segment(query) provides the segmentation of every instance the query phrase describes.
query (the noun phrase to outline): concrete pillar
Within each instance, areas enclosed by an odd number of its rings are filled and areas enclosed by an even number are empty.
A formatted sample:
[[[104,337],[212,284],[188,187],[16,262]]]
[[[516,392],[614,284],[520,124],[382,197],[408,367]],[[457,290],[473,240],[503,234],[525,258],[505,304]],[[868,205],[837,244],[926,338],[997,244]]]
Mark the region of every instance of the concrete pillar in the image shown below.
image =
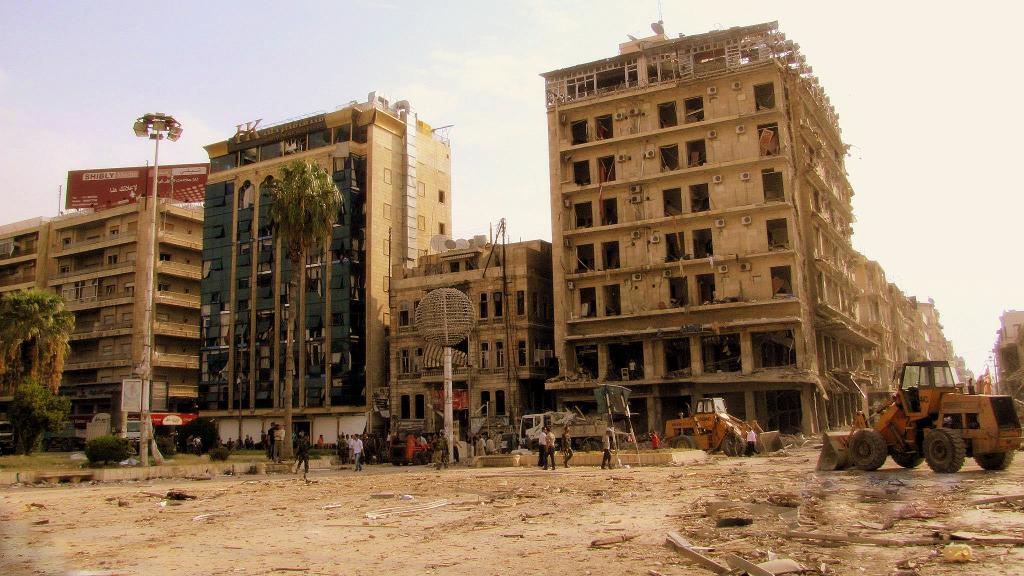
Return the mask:
[[[646,398],[647,425],[648,431],[655,431],[661,429],[661,405],[658,388],[657,386],[651,386],[651,395]]]
[[[642,341],[643,357],[644,379],[649,379],[662,375],[664,371],[659,360],[662,360],[656,352],[655,340],[650,339],[646,339]]]
[[[600,342],[597,346],[598,360],[598,380],[606,380],[607,376],[608,356],[608,345]]]
[[[748,421],[759,419],[756,410],[754,395],[754,391],[749,389],[744,391],[744,397],[745,419]]]
[[[700,335],[689,336],[691,364],[691,374],[695,376],[703,375],[704,371],[700,341]]]
[[[817,396],[814,385],[804,385],[800,391],[801,419],[801,427],[805,434],[816,434],[819,430],[815,404]]]
[[[751,333],[748,331],[744,331],[740,333],[741,363],[741,373],[745,375],[751,374],[754,366]]]

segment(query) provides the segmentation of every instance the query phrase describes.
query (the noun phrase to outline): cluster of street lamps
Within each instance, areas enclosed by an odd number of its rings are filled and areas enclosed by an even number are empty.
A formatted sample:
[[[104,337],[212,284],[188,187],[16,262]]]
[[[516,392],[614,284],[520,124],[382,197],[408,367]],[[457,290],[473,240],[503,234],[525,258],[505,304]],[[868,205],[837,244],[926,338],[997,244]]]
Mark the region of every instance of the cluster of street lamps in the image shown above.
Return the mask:
[[[142,380],[142,400],[140,410],[140,439],[139,450],[142,466],[149,466],[150,442],[154,453],[159,460],[159,453],[150,433],[152,426],[149,411],[153,377],[154,341],[153,323],[154,317],[156,278],[156,263],[158,259],[158,198],[159,142],[165,138],[173,142],[178,140],[182,133],[182,125],[172,116],[161,113],[148,113],[136,119],[133,127],[136,136],[148,138],[155,142],[152,189],[149,208],[152,214],[151,251],[147,273],[145,296],[145,313],[143,323],[145,327],[144,351],[140,373]]]

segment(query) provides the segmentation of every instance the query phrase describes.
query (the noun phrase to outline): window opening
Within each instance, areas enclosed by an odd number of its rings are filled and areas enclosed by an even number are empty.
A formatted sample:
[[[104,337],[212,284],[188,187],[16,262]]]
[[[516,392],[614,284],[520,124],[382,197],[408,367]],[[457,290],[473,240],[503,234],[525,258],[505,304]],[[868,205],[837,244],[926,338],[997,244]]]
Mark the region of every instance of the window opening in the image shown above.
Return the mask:
[[[705,117],[704,114],[704,106],[702,97],[695,97],[684,100],[685,123],[691,123],[703,121]]]
[[[793,295],[791,280],[791,270],[789,266],[780,266],[778,267],[772,267],[770,271],[772,282],[773,296],[786,295]]]
[[[505,390],[496,390],[495,393],[495,415],[500,416],[505,415]]]
[[[791,330],[781,330],[769,332],[752,333],[751,337],[755,369],[761,368],[780,367],[796,365],[795,339]]]
[[[587,272],[595,270],[594,247],[591,243],[585,245],[581,245],[576,248],[576,256],[577,260],[576,273]]]
[[[693,231],[694,254],[695,258],[707,258],[714,254],[712,231],[711,229],[701,229]]]
[[[488,293],[481,293],[479,299],[479,319],[488,319]]]
[[[573,145],[582,144],[588,142],[588,128],[586,119],[572,122],[570,126],[571,132],[571,141]]]
[[[503,296],[502,292],[494,292],[492,295],[492,300],[494,316],[495,318],[499,318],[503,317],[503,309],[504,307]]]
[[[668,375],[675,376],[689,376],[691,371],[691,355],[689,338],[665,340],[664,342],[665,369]]]
[[[667,128],[676,126],[678,124],[676,110],[676,104],[674,101],[659,104],[658,108],[659,128]]]
[[[674,216],[681,215],[683,211],[680,188],[672,188],[663,191],[663,208],[665,216]]]
[[[783,178],[782,172],[771,169],[764,169],[762,172],[762,182],[765,201],[785,201]]]
[[[685,258],[684,231],[670,232],[665,234],[666,248],[666,262],[675,262]]]
[[[779,145],[778,125],[774,123],[770,124],[758,126],[758,133],[760,152],[761,157],[779,155]]]
[[[704,140],[689,141],[686,146],[688,167],[695,167],[704,165],[707,161],[706,148],[706,144]]]
[[[711,274],[701,274],[696,276],[696,280],[699,303],[702,305],[706,305],[714,303],[715,297],[715,276],[712,272]]]
[[[596,315],[596,289],[593,287],[589,287],[579,289],[580,307],[580,316],[584,318],[595,317]]]
[[[601,246],[602,256],[602,262],[605,270],[614,269],[618,269],[620,265],[619,245],[618,241],[603,242]]]
[[[517,316],[524,316],[526,312],[525,299],[525,291],[520,290],[516,292],[516,312]]]
[[[702,355],[705,371],[709,373],[724,372],[737,372],[741,370],[741,366],[739,334],[724,334],[702,337],[701,341],[702,347]]]
[[[755,106],[757,111],[769,109],[773,109],[775,106],[775,99],[774,86],[771,82],[767,84],[755,85],[754,88]]]
[[[710,204],[709,187],[707,183],[690,185],[691,212],[700,212],[710,210]]]
[[[606,198],[601,201],[601,225],[613,225],[618,223],[617,204],[617,198]]]
[[[599,174],[599,182],[607,182],[616,180],[615,165],[615,156],[604,156],[597,159]]]
[[[595,118],[595,134],[597,140],[605,139],[613,137],[613,124],[612,117],[610,114],[601,116]]]
[[[773,219],[766,222],[767,237],[769,250],[781,250],[788,249],[789,245],[787,219]]]
[[[616,316],[621,314],[620,289],[620,285],[617,284],[603,286],[604,310],[604,316]]]
[[[577,373],[588,378],[595,378],[598,374],[598,353],[597,346],[592,343],[587,345],[577,345],[574,349]]]
[[[580,161],[573,162],[574,183],[581,186],[589,185],[591,182],[589,164],[589,160],[584,160]]]
[[[688,296],[688,281],[686,277],[673,277],[669,279],[669,302],[672,307],[679,307],[689,305]]]
[[[588,228],[593,226],[593,217],[592,202],[575,203],[574,207],[576,227],[579,228]]]
[[[636,380],[644,378],[644,367],[643,342],[615,343],[608,344],[608,380]]]
[[[669,145],[659,147],[661,163],[661,172],[676,170],[679,169],[679,149],[678,145]]]
[[[415,419],[423,419],[425,412],[425,396],[422,394],[417,394],[415,397]]]

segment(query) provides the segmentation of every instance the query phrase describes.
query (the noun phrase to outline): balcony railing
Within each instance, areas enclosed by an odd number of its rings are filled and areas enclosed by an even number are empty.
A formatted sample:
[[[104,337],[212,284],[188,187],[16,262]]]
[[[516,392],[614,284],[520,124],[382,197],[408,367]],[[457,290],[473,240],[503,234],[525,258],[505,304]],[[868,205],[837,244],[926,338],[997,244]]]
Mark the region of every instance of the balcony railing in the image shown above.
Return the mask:
[[[185,337],[188,338],[199,338],[199,328],[198,324],[177,323],[171,322],[158,321],[154,323],[154,332],[160,335]]]
[[[111,336],[113,332],[132,329],[133,321],[127,321],[111,323],[106,324],[99,321],[93,322],[86,322],[81,325],[77,325],[71,334],[71,340],[81,340],[89,338],[97,338]]]
[[[94,353],[80,354],[73,354],[65,364],[64,371],[93,369],[122,366],[128,366],[131,362],[131,354],[127,352],[117,352],[109,354]]]
[[[170,261],[159,261],[157,267],[158,272],[174,276],[196,280],[201,280],[201,266]]]
[[[135,265],[135,261],[127,261],[108,264],[99,264],[78,268],[64,272],[59,272],[50,279],[49,284],[53,285],[64,279],[72,277],[107,271],[116,271],[119,273],[126,273],[134,271]]]
[[[131,302],[134,296],[130,294],[120,293],[115,294],[95,296],[97,295],[85,296],[77,298],[70,296],[65,296],[64,301],[68,310],[75,311],[112,304],[120,303],[113,301],[121,300],[125,303]]]
[[[199,365],[198,352],[194,355],[188,354],[176,354],[158,353],[154,354],[154,365],[164,367],[175,368],[198,369]]]
[[[156,294],[157,301],[162,303],[181,306],[198,308],[200,304],[200,297],[196,294],[190,294],[166,291],[158,291]]]
[[[57,254],[72,253],[87,250],[99,244],[106,243],[121,243],[134,242],[137,236],[134,232],[129,234],[120,234],[106,235],[91,239],[76,241],[66,244],[62,244],[57,247],[55,251]]]
[[[5,260],[26,257],[24,256],[36,255],[38,251],[37,246],[33,245],[29,247],[15,246],[9,251],[0,251],[0,262]]]
[[[8,286],[30,282],[34,282],[36,279],[36,274],[34,271],[30,273],[24,273],[24,272],[8,275],[0,275],[0,287],[4,286]]]

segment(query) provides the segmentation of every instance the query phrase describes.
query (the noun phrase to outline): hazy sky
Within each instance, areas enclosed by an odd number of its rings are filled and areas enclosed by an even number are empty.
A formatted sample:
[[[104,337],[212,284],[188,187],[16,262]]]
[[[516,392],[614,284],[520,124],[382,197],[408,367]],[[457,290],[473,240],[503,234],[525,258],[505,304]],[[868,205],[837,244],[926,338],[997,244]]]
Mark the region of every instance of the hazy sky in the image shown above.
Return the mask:
[[[202,146],[232,136],[235,124],[259,118],[267,123],[335,108],[375,90],[412,103],[422,119],[436,126],[452,124],[454,234],[463,237],[486,232],[489,224],[505,216],[512,239],[550,238],[543,72],[614,55],[627,34],[646,36],[658,14],[658,1],[386,2],[4,2],[0,3],[0,167],[6,179],[0,190],[0,224],[57,212],[57,190],[71,169],[142,164],[152,158],[152,144],[132,135],[131,121],[148,110],[174,114],[186,128],[181,141],[162,147],[162,162],[206,161]],[[947,334],[975,372],[983,371],[1003,309],[1023,308],[1020,229],[1023,203],[1017,172],[1024,116],[1012,107],[1022,101],[1018,38],[1024,9],[1015,3],[859,2],[688,2],[664,0],[664,20],[669,36],[776,20],[789,38],[799,43],[839,113],[845,141],[854,146],[847,165],[855,191],[854,247],[881,264],[908,295],[935,299]]]

